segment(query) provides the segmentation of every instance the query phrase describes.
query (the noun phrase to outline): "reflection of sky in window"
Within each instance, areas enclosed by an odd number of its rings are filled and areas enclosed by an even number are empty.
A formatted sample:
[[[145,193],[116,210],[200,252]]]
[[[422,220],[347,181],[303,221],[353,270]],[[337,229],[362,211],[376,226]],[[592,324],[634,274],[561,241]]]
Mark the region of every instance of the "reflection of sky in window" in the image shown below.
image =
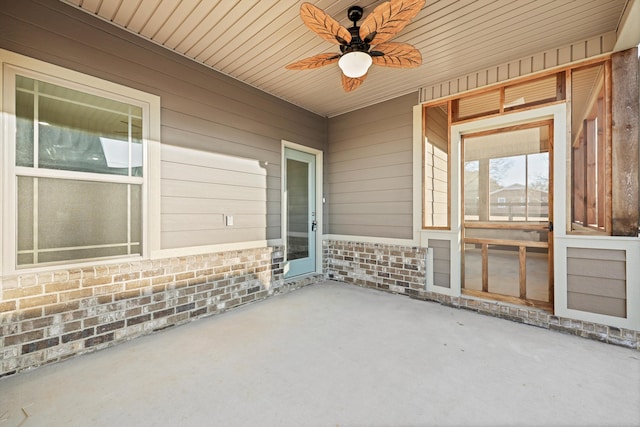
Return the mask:
[[[501,171],[502,173],[495,173],[492,171],[491,175],[501,186],[505,187],[514,184],[520,184],[525,185],[526,164],[524,155],[511,157],[499,159],[509,163]],[[539,153],[537,154],[529,154],[528,163],[529,184],[541,177],[548,178],[548,153]]]
[[[123,141],[104,137],[100,137],[101,142],[107,163],[108,167],[113,168],[127,168],[129,165],[129,145],[128,141]],[[131,167],[138,167],[142,166],[142,144],[132,144],[131,150],[132,160]]]

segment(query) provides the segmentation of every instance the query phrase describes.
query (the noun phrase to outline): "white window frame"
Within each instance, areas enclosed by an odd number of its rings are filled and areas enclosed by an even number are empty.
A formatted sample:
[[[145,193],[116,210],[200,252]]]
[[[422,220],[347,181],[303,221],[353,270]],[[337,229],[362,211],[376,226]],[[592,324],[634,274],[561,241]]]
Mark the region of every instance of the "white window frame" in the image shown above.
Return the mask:
[[[0,49],[0,80],[2,96],[0,98],[0,125],[2,129],[0,136],[0,175],[3,181],[0,197],[2,208],[0,212],[0,237],[2,241],[0,248],[0,270],[3,276],[63,268],[67,269],[89,265],[97,265],[123,261],[148,259],[153,250],[159,246],[159,202],[160,136],[160,97],[54,65]],[[17,267],[17,235],[16,176],[18,168],[15,164],[15,74],[100,96],[140,107],[142,111],[143,160],[142,195],[142,255],[102,258],[83,261],[68,261],[21,268]],[[127,181],[129,177],[102,176],[102,174],[83,173],[81,179],[74,172],[62,171],[52,171],[51,177],[72,178],[76,180],[103,182]]]

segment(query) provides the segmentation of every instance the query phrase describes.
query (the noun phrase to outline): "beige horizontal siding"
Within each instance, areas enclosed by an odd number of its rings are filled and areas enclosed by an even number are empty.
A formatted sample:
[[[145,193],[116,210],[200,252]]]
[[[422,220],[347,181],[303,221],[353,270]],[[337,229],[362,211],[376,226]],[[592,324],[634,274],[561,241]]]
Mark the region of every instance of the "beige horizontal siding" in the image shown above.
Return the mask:
[[[567,248],[567,298],[568,308],[600,314],[619,317],[626,317],[627,296],[626,291],[626,253],[622,250],[616,250],[581,248]]]
[[[372,205],[376,206],[383,203],[394,202],[412,202],[412,189],[402,189],[380,190],[379,189],[375,191],[375,197],[369,192],[359,192],[329,193],[331,209],[337,208],[340,204],[358,204],[358,212],[369,212],[371,211],[366,209]],[[375,201],[380,199],[380,202]],[[372,201],[373,198],[377,199]]]
[[[578,259],[568,256],[567,263],[567,270],[570,272],[569,275],[574,274],[578,276],[596,277],[597,278],[613,280],[624,280],[626,276],[626,264],[622,261],[616,261],[596,259]]]
[[[246,228],[197,230],[193,231],[167,232],[163,232],[163,248],[168,249],[195,246],[203,246],[210,245],[212,241],[218,244],[226,244],[240,242],[249,242],[265,240],[265,228],[255,227],[257,228]]]
[[[374,236],[380,238],[397,238],[405,233],[406,227],[402,226],[386,225],[367,225],[345,224],[339,223],[341,224],[329,224],[330,229],[332,230],[332,234],[338,235],[355,236]]]
[[[325,180],[327,187],[328,217],[327,226],[329,234],[393,238],[412,238],[412,200],[413,183],[412,170],[412,108],[417,98],[412,94],[329,119],[328,136],[328,157]]]
[[[258,214],[265,215],[270,211],[276,211],[279,218],[279,202],[273,202],[257,203],[253,200],[236,200],[214,199],[192,198],[177,196],[162,196],[161,211],[162,215],[169,214],[181,214],[185,212],[202,214],[219,213],[252,214]],[[224,204],[226,208],[220,208]]]
[[[567,277],[567,291],[575,293],[581,293],[624,300],[626,297],[626,285],[625,280],[608,279],[603,281],[600,277],[590,277],[582,275],[576,275],[574,274]]]
[[[360,158],[355,156],[351,159],[345,159],[344,152],[334,153],[337,158],[342,160],[334,160],[332,155],[332,171],[337,174],[343,172],[354,171],[371,168],[382,167],[390,165],[405,164],[412,159],[412,152],[408,150],[402,151],[396,151],[397,149],[392,143],[388,144],[389,152],[368,157],[368,161],[364,164],[358,160]],[[357,154],[357,150],[353,150],[353,154]]]
[[[450,252],[450,246],[451,242],[449,240],[439,239],[428,239],[428,246],[433,252],[433,263],[434,285],[449,288],[451,284],[450,279],[451,259]]]
[[[266,161],[271,165],[270,171],[274,172],[280,169],[275,166],[280,164],[280,157],[279,153],[275,147],[275,141],[271,141],[269,145],[265,145],[254,147],[250,147],[245,144],[239,144],[235,142],[218,138],[214,133],[207,135],[194,133],[187,129],[180,129],[162,126],[162,140],[163,144],[192,149],[205,152],[214,152],[232,156],[245,157],[247,152],[253,153],[253,158],[257,160]]]
[[[239,235],[245,232],[236,230],[254,229],[251,235],[259,236],[258,240],[265,240],[276,234],[279,229],[280,176],[269,176],[263,162],[249,158],[225,155],[171,146],[164,146],[161,153],[162,160],[161,171],[161,191],[163,205],[170,202],[171,212],[163,211],[161,221],[161,237],[163,248],[175,248],[195,232],[201,232],[203,236],[219,236],[224,239],[235,232]],[[234,226],[226,226],[225,215],[234,216]],[[197,207],[201,205],[209,207],[204,211]],[[263,233],[256,233],[255,229],[262,229]],[[196,241],[201,242],[202,237],[198,237]],[[171,199],[179,199],[177,204]],[[269,215],[273,219],[267,222]]]
[[[406,212],[412,208],[412,201],[385,201],[387,202],[373,203],[340,203],[332,207],[332,212],[336,214],[351,215],[358,215],[364,210],[370,212],[374,212],[378,214],[395,214],[399,212]]]
[[[325,144],[327,119],[311,113],[185,58],[60,2],[24,1],[7,3],[0,10],[0,47],[38,59],[160,96],[161,100],[161,248],[175,248],[280,238],[280,221],[281,139],[323,150]],[[224,214],[234,215],[234,225],[230,228],[223,225]]]
[[[567,292],[567,300],[568,308],[588,312],[624,318],[626,317],[626,300],[614,298],[609,298],[579,293]]]

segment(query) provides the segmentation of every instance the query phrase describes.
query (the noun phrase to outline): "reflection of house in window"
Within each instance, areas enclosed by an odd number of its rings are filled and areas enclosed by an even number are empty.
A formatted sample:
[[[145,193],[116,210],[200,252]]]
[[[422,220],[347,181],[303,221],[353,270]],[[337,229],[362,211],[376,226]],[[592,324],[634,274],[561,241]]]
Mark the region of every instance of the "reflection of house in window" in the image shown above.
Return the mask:
[[[550,125],[536,125],[529,127],[506,131],[484,133],[465,136],[463,144],[464,161],[463,170],[464,217],[466,221],[548,221],[549,185],[549,171]]]
[[[528,190],[525,185],[516,183],[503,188],[495,190],[490,193],[491,214],[492,220],[543,220],[548,217],[548,192],[546,191],[529,187]]]

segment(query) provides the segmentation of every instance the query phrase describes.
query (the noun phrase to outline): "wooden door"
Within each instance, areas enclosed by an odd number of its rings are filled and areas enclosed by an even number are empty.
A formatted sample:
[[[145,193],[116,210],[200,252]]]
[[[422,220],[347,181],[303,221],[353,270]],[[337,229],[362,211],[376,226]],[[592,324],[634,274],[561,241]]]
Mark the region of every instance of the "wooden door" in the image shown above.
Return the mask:
[[[463,210],[463,252],[462,273],[463,293],[482,297],[538,307],[553,310],[553,178],[552,174],[553,154],[553,121],[544,121],[464,135],[462,140]]]

